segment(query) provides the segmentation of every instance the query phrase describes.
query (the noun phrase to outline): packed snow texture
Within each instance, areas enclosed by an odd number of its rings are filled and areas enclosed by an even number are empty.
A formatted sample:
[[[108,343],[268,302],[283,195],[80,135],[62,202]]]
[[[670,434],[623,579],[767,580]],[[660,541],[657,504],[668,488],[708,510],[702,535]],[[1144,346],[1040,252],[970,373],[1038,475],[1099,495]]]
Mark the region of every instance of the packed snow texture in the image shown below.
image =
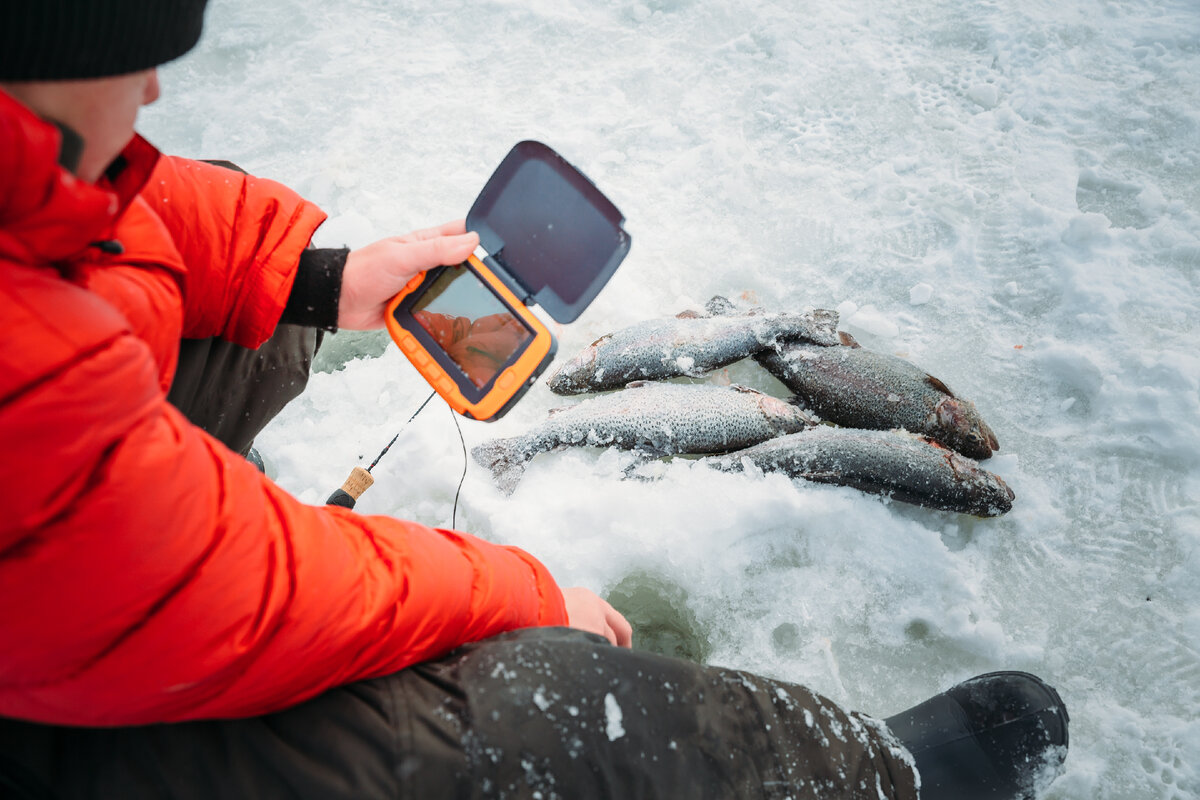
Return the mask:
[[[676,460],[653,483],[620,479],[629,455],[580,449],[537,456],[514,496],[505,498],[473,464],[462,487],[456,526],[539,555],[562,583],[607,591],[636,571],[686,589],[687,612],[712,644],[710,661],[805,684],[858,711],[890,715],[970,675],[996,669],[1030,670],[1057,686],[1071,711],[1071,755],[1048,797],[1077,800],[1200,797],[1200,312],[1200,7],[1192,0],[870,3],[528,0],[214,2],[199,49],[163,71],[163,99],[142,113],[141,131],[167,152],[227,160],[291,186],[329,211],[317,245],[355,245],[463,216],[492,170],[517,140],[542,139],[587,173],[626,215],[634,247],[608,288],[575,324],[557,329],[562,360],[607,331],[702,304],[716,292],[778,309],[841,308],[844,328],[865,346],[907,357],[976,403],[1003,447],[990,464],[1017,492],[1008,516],[984,521],[906,506],[844,488],[790,481],[778,475],[719,473]],[[358,463],[369,463],[429,393],[397,349],[360,336],[357,360],[320,375],[258,440],[282,486],[318,505]],[[449,527],[464,456],[450,412],[438,400],[415,419],[380,465],[358,509]],[[563,403],[540,384],[500,423],[461,422],[467,446],[526,431]],[[750,361],[729,368],[731,379],[777,394],[781,387]]]

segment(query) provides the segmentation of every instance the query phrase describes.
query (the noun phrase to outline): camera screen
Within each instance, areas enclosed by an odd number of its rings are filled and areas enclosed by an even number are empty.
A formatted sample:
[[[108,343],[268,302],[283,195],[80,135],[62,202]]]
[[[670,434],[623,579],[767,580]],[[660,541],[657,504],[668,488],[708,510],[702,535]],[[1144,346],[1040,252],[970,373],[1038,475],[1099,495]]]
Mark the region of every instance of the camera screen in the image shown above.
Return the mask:
[[[444,269],[412,307],[412,315],[478,389],[487,385],[514,355],[534,337],[531,332],[465,264]]]

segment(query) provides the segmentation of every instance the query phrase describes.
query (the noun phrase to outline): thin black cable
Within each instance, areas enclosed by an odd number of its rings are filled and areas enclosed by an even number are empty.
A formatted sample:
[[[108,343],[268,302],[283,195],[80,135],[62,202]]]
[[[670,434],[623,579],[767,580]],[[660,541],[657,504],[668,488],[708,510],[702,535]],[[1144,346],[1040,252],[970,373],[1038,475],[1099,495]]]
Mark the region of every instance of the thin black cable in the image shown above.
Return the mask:
[[[455,423],[460,439],[463,455],[463,471],[456,491],[452,513],[451,529],[456,529],[456,515],[458,502],[461,489],[467,473],[468,467],[468,459],[467,450],[458,417],[458,414],[448,405]]]

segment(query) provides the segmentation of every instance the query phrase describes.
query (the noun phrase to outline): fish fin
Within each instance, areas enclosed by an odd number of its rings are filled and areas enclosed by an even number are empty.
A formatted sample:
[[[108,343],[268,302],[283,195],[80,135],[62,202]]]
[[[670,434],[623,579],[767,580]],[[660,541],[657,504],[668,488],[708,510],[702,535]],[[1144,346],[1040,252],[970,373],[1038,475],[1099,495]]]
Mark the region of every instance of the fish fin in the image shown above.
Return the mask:
[[[505,494],[511,494],[523,476],[527,462],[531,456],[520,446],[521,437],[506,438],[486,442],[471,449],[471,453],[475,461],[490,471],[494,482]]]
[[[836,310],[824,309],[813,309],[806,314],[812,320],[813,330],[812,335],[803,337],[805,341],[824,346],[832,346],[840,343],[837,327],[840,317]]]
[[[931,375],[926,374],[926,380],[932,387],[939,391],[944,393],[952,398],[956,398],[956,395],[941,380]]]
[[[595,347],[600,345],[613,337],[611,332],[600,337],[591,343],[590,347]]]
[[[845,476],[838,472],[830,470],[810,470],[798,472],[791,474],[792,477],[796,477],[815,482],[844,485]]]
[[[663,458],[671,454],[669,451],[644,443],[632,448],[631,452],[642,462]]]
[[[644,457],[640,452],[634,451],[635,457],[631,463],[622,469],[622,480],[631,480],[641,482],[653,482],[659,480],[663,477],[663,470],[669,458],[665,456]]]
[[[820,423],[820,418],[815,415],[805,399],[800,395],[796,394],[792,394],[785,398],[785,402],[802,410],[808,412],[808,416],[812,419],[814,425]]]
[[[721,386],[731,386],[731,380],[728,369],[723,369],[716,372],[710,373],[707,380],[710,384]]]
[[[628,382],[623,388],[627,389],[634,388],[640,388],[655,384],[657,382],[643,379]]]
[[[738,392],[757,395],[763,395],[761,391],[739,384],[730,384],[729,388]]]
[[[850,333],[842,331],[838,331],[837,334],[840,341],[843,346],[859,349],[861,349],[861,345],[856,340]]]
[[[733,302],[721,295],[714,295],[705,305],[705,311],[711,316],[722,316],[731,314],[736,311],[736,307]]]

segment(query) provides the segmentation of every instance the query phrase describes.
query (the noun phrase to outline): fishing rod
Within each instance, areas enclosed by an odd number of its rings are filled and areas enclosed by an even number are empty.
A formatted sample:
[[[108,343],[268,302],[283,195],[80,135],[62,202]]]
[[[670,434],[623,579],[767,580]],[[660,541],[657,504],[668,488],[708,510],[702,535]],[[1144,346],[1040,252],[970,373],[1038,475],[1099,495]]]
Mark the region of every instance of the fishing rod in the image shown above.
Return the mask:
[[[370,465],[366,468],[355,466],[343,485],[332,493],[326,501],[326,505],[334,505],[352,509],[363,493],[374,484],[374,478],[371,471],[388,451],[407,427],[421,412],[435,396],[437,392],[432,392],[403,425]]]

